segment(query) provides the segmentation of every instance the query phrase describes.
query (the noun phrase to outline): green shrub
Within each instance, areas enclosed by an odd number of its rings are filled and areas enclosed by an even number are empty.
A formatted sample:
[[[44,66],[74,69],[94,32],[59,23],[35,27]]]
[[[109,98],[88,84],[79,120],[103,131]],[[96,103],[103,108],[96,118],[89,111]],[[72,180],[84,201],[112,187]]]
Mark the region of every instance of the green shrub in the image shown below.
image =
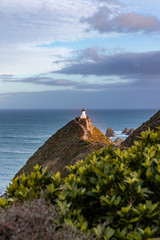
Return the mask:
[[[95,233],[105,239],[138,239],[150,239],[154,237],[160,236],[160,127],[157,133],[149,130],[141,136],[140,141],[135,143],[136,145],[127,150],[123,150],[110,148],[105,148],[99,151],[95,151],[84,160],[79,162],[74,166],[69,166],[70,174],[65,180],[65,191],[61,192],[59,204],[65,217],[77,225],[81,230],[94,229]]]
[[[61,180],[59,172],[56,174],[52,174],[50,173],[46,170],[41,167],[37,164],[34,168],[30,175],[26,176],[25,177],[25,173],[21,174],[23,175],[12,180],[12,183],[9,184],[9,188],[8,186],[6,192],[6,197],[2,198],[0,198],[0,206],[4,208],[5,206],[10,204],[16,200],[22,201],[27,200],[31,200],[35,198],[39,198],[42,194],[46,199],[50,199],[51,202],[54,203],[57,201],[58,195],[60,191],[60,188]]]

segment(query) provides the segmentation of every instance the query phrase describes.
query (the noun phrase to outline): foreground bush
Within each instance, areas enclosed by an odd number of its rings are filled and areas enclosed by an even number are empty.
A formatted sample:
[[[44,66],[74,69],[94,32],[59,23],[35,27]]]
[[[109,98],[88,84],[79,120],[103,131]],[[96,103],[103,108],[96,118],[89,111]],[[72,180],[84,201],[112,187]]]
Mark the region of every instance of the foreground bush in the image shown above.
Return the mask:
[[[5,206],[9,205],[15,201],[19,200],[19,201],[23,202],[25,200],[31,200],[35,198],[37,198],[43,195],[45,198],[50,200],[50,202],[55,203],[57,200],[60,189],[61,180],[59,172],[57,174],[53,174],[49,173],[46,169],[42,169],[42,167],[39,167],[38,164],[37,164],[32,171],[30,175],[26,176],[25,177],[25,173],[21,174],[23,175],[12,180],[12,183],[9,184],[9,187],[7,187],[6,194],[4,195],[8,196],[1,199],[0,197],[0,206],[4,208]]]
[[[75,166],[70,166],[69,169],[71,173],[65,180],[65,191],[61,194],[59,203],[64,214],[73,222],[77,222],[77,227],[82,230],[93,229],[97,235],[101,236],[105,239],[151,239],[154,237],[160,237],[160,128],[159,131],[155,133],[148,131],[142,134],[139,142],[136,142],[136,145],[127,150],[114,149],[110,148],[104,149],[100,151],[96,151],[90,155],[83,161],[78,162]]]
[[[42,199],[38,199],[40,200],[27,201],[23,203],[23,205],[19,204],[15,204],[11,207],[7,208],[1,212],[0,219],[0,239],[3,240],[13,240],[11,239],[18,240],[56,240],[90,240],[94,237],[85,235],[81,232],[73,229],[66,224],[61,224],[59,220],[60,218],[58,208],[48,203]]]

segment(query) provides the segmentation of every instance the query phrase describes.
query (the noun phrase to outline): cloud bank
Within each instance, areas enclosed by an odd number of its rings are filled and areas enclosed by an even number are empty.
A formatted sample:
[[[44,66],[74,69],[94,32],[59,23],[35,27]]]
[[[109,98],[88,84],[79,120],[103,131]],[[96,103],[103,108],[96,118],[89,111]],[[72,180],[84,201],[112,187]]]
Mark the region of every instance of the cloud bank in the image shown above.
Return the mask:
[[[86,49],[80,53],[80,58],[85,60],[79,64],[79,61],[69,66],[64,68],[56,72],[59,73],[69,75],[81,75],[85,76],[94,75],[102,77],[112,76],[116,76],[122,79],[128,79],[128,82],[134,83],[144,87],[149,86],[155,87],[155,85],[160,87],[160,51],[155,51],[140,53],[127,52],[110,55],[100,53],[96,52],[95,48],[91,49]]]
[[[38,76],[38,75],[33,77],[23,78],[21,78],[19,79],[14,76],[6,76],[0,75],[0,80],[1,78],[4,83],[27,83],[37,85],[48,86],[53,87],[59,87],[59,89],[64,90],[81,91],[103,91],[109,89],[111,89],[115,87],[115,83],[113,79],[108,79],[94,83],[93,81],[93,83],[86,80],[82,79],[79,81],[70,80],[69,78],[63,79],[61,78],[55,79],[53,74],[53,77],[47,77]],[[117,82],[116,80],[116,87],[120,87],[123,86],[124,83],[125,87],[127,85],[125,80]],[[52,87],[51,90],[53,90]],[[56,89],[57,92],[57,88]]]
[[[34,77],[16,78],[11,75],[1,75],[0,77],[3,82],[22,83],[30,83],[36,85],[42,85],[56,87],[62,87],[63,89],[78,90],[87,91],[85,90],[99,91],[103,91],[109,89],[136,88],[160,88],[160,51],[154,51],[141,53],[125,52],[118,53],[110,55],[107,54],[104,48],[87,48],[77,52],[77,58],[70,60],[69,58],[67,64],[68,66],[61,69],[62,70],[55,71],[41,75],[33,76]],[[74,81],[72,76],[77,76]],[[94,79],[94,78],[96,78],[96,83]]]

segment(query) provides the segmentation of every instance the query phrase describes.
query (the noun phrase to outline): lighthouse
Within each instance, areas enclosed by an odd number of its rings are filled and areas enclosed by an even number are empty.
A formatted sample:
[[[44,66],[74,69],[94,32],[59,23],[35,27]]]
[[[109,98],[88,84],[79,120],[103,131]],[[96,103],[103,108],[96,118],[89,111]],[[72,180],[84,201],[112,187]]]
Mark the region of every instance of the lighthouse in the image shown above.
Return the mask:
[[[82,112],[80,118],[81,119],[86,119],[87,118],[85,109],[83,107]]]

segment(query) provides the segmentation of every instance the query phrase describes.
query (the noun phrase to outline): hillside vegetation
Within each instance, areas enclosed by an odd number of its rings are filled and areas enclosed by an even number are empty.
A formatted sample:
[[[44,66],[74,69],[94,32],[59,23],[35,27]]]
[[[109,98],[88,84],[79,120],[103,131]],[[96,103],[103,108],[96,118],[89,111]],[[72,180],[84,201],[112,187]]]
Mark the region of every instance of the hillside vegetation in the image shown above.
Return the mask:
[[[160,238],[160,126],[156,132],[149,130],[142,134],[139,140],[130,148],[126,150],[116,149],[110,146],[94,152],[86,157],[84,161],[82,160],[68,167],[70,173],[67,177],[61,178],[59,174],[51,174],[37,165],[28,176],[23,175],[14,179],[7,189],[6,193],[6,197],[0,200],[0,204],[5,210],[1,210],[0,221],[0,226],[11,213],[7,210],[13,208],[13,202],[18,202],[24,206],[28,200],[32,203],[34,198],[41,198],[53,205],[60,208],[58,218],[56,216],[56,222],[58,225],[55,232],[63,231],[64,223],[72,226],[75,231],[81,231],[83,236],[75,239],[81,239],[85,238],[85,234],[92,234],[87,236],[87,239],[122,240],[147,240]],[[12,236],[12,224],[5,226]],[[39,239],[36,234],[34,239]],[[16,210],[14,217],[16,222]],[[48,223],[49,228],[53,226]],[[16,234],[20,231],[19,227]]]

